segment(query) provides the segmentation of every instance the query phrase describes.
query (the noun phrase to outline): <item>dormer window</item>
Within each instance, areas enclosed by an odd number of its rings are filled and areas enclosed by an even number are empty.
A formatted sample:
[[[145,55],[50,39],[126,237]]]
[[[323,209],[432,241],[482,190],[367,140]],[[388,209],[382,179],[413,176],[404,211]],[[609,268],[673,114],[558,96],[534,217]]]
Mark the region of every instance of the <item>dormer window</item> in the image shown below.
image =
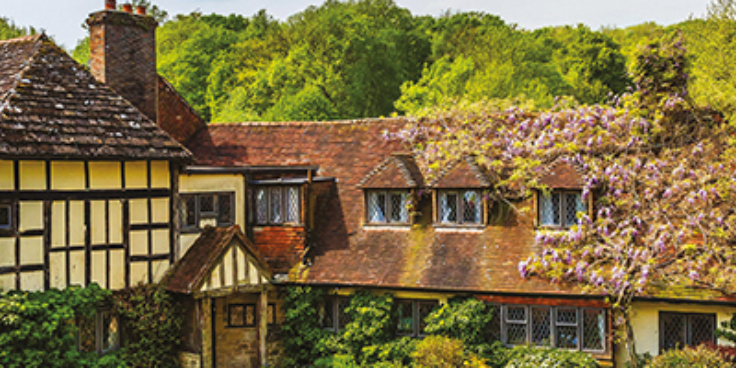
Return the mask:
[[[297,224],[301,222],[300,209],[300,190],[298,186],[265,186],[255,188],[254,194],[255,198],[255,218],[256,224],[262,225]]]
[[[442,224],[466,224],[476,225],[482,223],[482,198],[479,190],[439,190],[439,219]]]
[[[539,221],[542,226],[553,227],[568,228],[574,225],[578,224],[577,212],[585,212],[585,205],[582,198],[581,191],[577,190],[553,190],[549,193],[543,193],[540,195],[539,208]]]
[[[409,216],[410,194],[409,190],[369,190],[367,193],[368,222],[372,224],[382,224],[386,223],[401,224],[405,224],[409,222]]]

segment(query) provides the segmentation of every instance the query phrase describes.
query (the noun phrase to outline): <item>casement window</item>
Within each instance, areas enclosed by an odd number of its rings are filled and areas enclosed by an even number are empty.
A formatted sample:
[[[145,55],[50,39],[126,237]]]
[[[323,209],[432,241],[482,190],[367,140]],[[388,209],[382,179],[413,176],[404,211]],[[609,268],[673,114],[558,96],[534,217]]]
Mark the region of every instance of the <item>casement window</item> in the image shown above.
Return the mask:
[[[228,327],[256,327],[256,304],[228,304]]]
[[[199,193],[197,194],[182,194],[180,197],[180,222],[182,230],[198,230],[201,226],[200,221],[210,219],[218,226],[228,226],[233,224],[235,216],[234,193]]]
[[[507,305],[497,307],[500,312],[499,324],[501,340],[507,345],[531,345],[601,353],[606,352],[606,319],[605,310],[601,309],[558,306],[554,307],[550,306]]]
[[[439,222],[442,224],[455,224],[478,225],[482,223],[483,211],[481,193],[479,190],[439,190]]]
[[[424,335],[426,325],[425,320],[429,315],[438,305],[438,301],[414,300],[402,300],[400,299],[395,301],[395,305],[397,316],[397,334],[403,336],[420,337]]]
[[[338,332],[345,328],[350,321],[350,319],[346,312],[347,307],[350,305],[350,298],[344,297],[336,297],[335,296],[326,298],[323,307],[320,311],[320,321],[323,328],[330,331]]]
[[[256,223],[260,225],[279,224],[296,224],[301,223],[300,208],[300,192],[299,187],[295,186],[265,186],[254,188],[254,219]]]
[[[77,338],[77,346],[80,351],[95,352],[102,354],[119,349],[121,345],[121,330],[119,317],[115,314],[108,310],[101,310],[90,316],[84,316],[77,319],[77,325],[78,329]]]
[[[659,319],[660,352],[675,348],[682,348],[686,346],[696,346],[705,343],[716,343],[716,338],[715,334],[716,326],[716,314],[687,313],[665,312],[660,312]]]
[[[410,203],[410,192],[407,190],[371,190],[366,192],[367,204],[367,211],[368,223],[375,224],[384,224],[388,223],[397,224],[405,224],[409,223],[409,211],[408,207]]]
[[[586,208],[580,191],[568,191],[554,190],[549,193],[540,193],[539,198],[539,222],[542,226],[553,227],[568,228],[578,223],[577,212],[585,212]]]
[[[12,205],[8,203],[0,203],[0,228],[5,230],[12,229],[13,225],[12,212]]]

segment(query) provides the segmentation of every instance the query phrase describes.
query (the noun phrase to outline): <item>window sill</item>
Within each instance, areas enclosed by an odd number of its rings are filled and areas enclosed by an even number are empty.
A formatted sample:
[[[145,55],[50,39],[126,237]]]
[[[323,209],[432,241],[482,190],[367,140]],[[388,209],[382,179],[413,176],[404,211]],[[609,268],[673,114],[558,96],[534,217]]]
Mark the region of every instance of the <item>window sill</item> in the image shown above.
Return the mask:
[[[434,224],[433,226],[436,231],[447,232],[480,232],[485,231],[486,225],[476,224],[471,225],[455,224]]]
[[[384,230],[405,231],[409,231],[412,225],[407,223],[394,224],[390,223],[367,223],[363,226],[365,230]]]
[[[252,225],[254,231],[263,231],[267,229],[268,228],[274,228],[272,227],[281,228],[304,228],[305,226],[304,224],[296,223],[289,223],[285,224],[256,224]]]

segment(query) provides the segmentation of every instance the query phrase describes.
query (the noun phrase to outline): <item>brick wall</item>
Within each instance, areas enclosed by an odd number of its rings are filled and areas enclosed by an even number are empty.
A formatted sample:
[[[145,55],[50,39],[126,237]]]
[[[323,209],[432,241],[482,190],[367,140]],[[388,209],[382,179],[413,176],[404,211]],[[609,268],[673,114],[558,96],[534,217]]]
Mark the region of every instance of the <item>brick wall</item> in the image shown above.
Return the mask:
[[[155,31],[157,23],[152,17],[131,14],[123,12],[106,10],[91,14],[87,20],[90,30],[90,67],[95,78],[106,84],[134,105],[152,120],[157,121],[157,88],[158,84],[156,66]]]

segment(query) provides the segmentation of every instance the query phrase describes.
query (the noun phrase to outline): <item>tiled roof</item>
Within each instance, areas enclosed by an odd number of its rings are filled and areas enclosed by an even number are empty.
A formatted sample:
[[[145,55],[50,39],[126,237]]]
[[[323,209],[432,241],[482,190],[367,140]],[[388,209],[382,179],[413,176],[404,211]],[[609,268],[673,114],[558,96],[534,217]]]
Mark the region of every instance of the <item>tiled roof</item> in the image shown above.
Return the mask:
[[[67,53],[42,34],[0,42],[0,157],[49,157],[67,159],[111,158],[118,159],[166,159],[189,160],[192,156],[188,151],[129,103],[108,87],[96,81],[88,70],[74,61]]]
[[[492,186],[492,182],[489,178],[489,174],[479,167],[473,156],[467,156],[445,167],[429,184],[430,187],[439,188],[484,188]]]
[[[579,165],[566,158],[562,157],[555,160],[540,173],[540,183],[545,185],[550,188],[569,189],[581,189],[584,185],[583,179],[584,173],[583,168]]]
[[[398,141],[383,139],[387,134],[404,128],[409,121],[401,118],[312,123],[308,122],[252,123],[209,125],[190,140],[189,145],[199,164],[225,166],[250,165],[319,165],[319,175],[337,178],[335,190],[326,191],[319,200],[314,229],[310,237],[313,246],[308,256],[313,264],[292,274],[298,280],[307,283],[463,290],[523,292],[563,292],[561,286],[543,281],[520,279],[517,265],[532,253],[541,251],[535,244],[532,216],[509,215],[504,224],[478,229],[433,228],[429,225],[420,225],[402,229],[383,229],[364,226],[364,195],[358,184],[394,153],[407,152],[409,148]],[[470,167],[466,166],[475,183],[490,185],[490,180],[482,181]],[[427,214],[432,213],[430,207],[419,210]],[[301,267],[295,262],[290,265],[296,268]]]
[[[168,290],[175,292],[188,294],[194,292],[203,280],[218,263],[233,240],[237,239],[245,246],[264,268],[269,270],[264,260],[245,237],[237,226],[225,227],[217,227],[207,226],[186,253],[165,276],[163,282]]]
[[[364,188],[413,188],[422,187],[424,184],[423,176],[414,159],[411,155],[398,153],[390,156],[380,164],[359,182],[358,186]]]

